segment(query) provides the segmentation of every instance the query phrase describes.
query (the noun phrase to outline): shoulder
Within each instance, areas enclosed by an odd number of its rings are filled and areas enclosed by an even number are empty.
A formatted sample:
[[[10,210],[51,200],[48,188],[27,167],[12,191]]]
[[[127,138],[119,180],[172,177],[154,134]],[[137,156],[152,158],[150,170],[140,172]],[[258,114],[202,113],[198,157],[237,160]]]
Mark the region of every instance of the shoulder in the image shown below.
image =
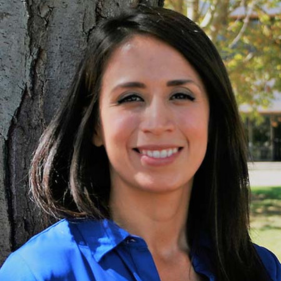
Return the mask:
[[[281,265],[277,258],[272,252],[265,248],[254,244],[254,246],[260,258],[264,265],[272,280],[275,281],[281,280]]]
[[[30,281],[37,280],[59,280],[52,277],[59,276],[67,276],[72,273],[72,265],[76,262],[79,264],[80,253],[76,241],[77,232],[72,224],[65,220],[62,220],[43,231],[32,238],[20,248],[9,256],[0,271],[0,280],[26,280]],[[76,280],[71,278],[68,280]]]
[[[13,253],[23,257],[26,261],[33,260],[37,256],[46,259],[53,259],[54,257],[58,257],[62,258],[69,251],[73,251],[74,246],[74,237],[75,235],[72,230],[71,225],[68,221],[62,220],[57,223],[51,226],[33,237],[19,249],[15,253]]]

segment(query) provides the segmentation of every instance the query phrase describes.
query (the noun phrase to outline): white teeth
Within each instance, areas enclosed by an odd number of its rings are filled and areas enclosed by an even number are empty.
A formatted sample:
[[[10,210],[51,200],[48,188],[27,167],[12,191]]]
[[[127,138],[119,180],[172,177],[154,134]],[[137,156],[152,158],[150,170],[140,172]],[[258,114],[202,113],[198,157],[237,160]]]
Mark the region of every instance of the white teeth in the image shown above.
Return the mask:
[[[178,148],[177,148],[170,149],[156,150],[140,150],[140,153],[148,156],[154,158],[165,158],[169,157],[173,154],[177,153],[178,152]]]
[[[172,155],[173,153],[173,149],[169,149],[167,155],[168,153],[168,157]]]
[[[160,153],[160,158],[166,158],[168,154],[168,151],[166,150],[162,150]]]
[[[154,158],[160,158],[160,151],[153,151],[152,154]]]

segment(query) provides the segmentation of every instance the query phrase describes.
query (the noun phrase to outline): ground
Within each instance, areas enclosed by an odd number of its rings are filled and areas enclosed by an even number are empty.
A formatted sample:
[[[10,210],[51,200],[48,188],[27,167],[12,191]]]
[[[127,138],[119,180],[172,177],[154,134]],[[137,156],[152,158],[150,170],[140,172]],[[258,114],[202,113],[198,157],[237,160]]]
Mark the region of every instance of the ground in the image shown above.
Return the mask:
[[[266,187],[251,187],[252,192],[251,209],[251,236],[253,241],[257,244],[265,247],[272,251],[278,258],[281,262],[281,186],[270,186]]]

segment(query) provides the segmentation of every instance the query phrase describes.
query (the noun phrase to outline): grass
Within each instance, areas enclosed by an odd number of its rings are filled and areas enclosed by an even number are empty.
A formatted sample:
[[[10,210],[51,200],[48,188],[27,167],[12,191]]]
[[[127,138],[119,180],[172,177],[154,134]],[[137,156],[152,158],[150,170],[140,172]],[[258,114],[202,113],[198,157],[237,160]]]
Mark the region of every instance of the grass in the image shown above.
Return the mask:
[[[252,187],[251,190],[252,194],[251,209],[251,235],[253,242],[259,245],[267,248],[273,252],[278,258],[281,262],[281,187]]]

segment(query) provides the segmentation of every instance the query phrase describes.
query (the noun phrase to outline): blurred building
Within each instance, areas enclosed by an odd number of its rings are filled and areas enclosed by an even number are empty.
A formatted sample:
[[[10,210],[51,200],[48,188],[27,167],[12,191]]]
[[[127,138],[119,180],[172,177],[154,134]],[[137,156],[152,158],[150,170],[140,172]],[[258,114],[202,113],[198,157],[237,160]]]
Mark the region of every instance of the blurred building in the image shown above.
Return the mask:
[[[246,117],[245,124],[246,129],[248,136],[248,141],[249,149],[252,160],[257,161],[281,161],[281,92],[274,92],[274,98],[271,103],[268,107],[258,107],[257,110],[263,118],[260,120],[252,120]],[[250,114],[252,108],[248,105],[241,105],[239,108],[240,112],[246,114]]]

